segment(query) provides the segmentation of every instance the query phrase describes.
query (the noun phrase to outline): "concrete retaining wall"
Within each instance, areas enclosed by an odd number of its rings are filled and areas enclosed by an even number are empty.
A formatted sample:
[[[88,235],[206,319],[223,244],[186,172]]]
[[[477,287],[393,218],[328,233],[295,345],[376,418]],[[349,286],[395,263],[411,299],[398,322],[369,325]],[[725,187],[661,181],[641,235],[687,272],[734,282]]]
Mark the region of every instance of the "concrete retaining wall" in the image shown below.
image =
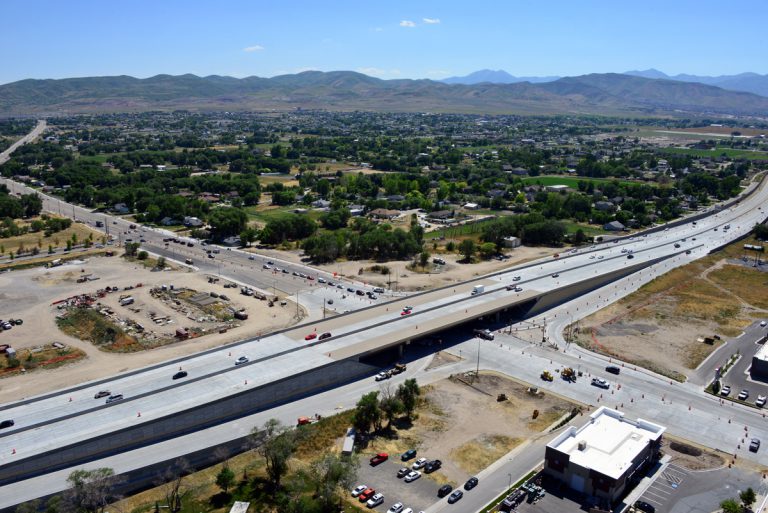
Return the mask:
[[[374,372],[377,368],[350,359],[336,362],[237,394],[215,402],[206,404],[172,415],[54,450],[9,464],[0,466],[0,486],[56,470],[69,467],[179,436],[259,412],[356,379]]]

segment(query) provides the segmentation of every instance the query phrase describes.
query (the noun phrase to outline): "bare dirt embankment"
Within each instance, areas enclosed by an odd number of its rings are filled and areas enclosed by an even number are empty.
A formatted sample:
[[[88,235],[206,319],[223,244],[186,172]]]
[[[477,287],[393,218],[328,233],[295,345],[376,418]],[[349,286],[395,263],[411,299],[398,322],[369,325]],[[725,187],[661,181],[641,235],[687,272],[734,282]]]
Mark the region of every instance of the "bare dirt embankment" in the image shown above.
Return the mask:
[[[508,252],[509,260],[499,261],[494,259],[469,263],[460,262],[462,256],[455,254],[434,254],[446,261],[446,265],[429,265],[429,272],[416,272],[410,269],[413,260],[390,261],[383,263],[368,260],[345,261],[315,266],[324,271],[379,286],[404,291],[418,291],[431,289],[471,279],[478,276],[500,271],[522,263],[562,252],[562,249],[538,247],[519,247]],[[259,253],[297,263],[302,263],[300,251],[285,251],[258,249]],[[380,268],[386,268],[388,274],[381,274]]]
[[[768,314],[768,273],[752,266],[753,260],[743,260],[743,244],[757,241],[739,241],[717,253],[661,276],[635,293],[579,322],[578,343],[583,346],[679,379],[688,374],[721,344],[714,335],[724,338],[737,336],[746,325]],[[707,338],[715,339],[710,343],[700,341]]]

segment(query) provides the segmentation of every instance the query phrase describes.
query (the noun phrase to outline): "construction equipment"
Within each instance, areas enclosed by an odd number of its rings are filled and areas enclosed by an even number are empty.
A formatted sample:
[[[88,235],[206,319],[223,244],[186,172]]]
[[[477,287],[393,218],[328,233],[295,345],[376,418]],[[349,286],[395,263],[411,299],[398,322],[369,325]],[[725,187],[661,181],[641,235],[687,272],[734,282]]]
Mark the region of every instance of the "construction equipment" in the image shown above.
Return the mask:
[[[576,377],[577,375],[573,368],[567,367],[561,371],[561,377],[565,380],[570,382],[574,382],[576,381]]]
[[[553,375],[548,370],[544,370],[541,374],[541,379],[545,381],[552,382],[553,380]]]

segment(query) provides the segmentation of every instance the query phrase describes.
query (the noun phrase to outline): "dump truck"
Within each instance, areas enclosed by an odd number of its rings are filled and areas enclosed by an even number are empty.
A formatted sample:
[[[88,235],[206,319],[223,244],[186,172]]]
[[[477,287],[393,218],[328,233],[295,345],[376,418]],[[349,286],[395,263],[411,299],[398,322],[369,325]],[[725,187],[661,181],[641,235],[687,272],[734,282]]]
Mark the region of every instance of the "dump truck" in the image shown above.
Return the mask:
[[[398,363],[397,362],[392,370],[393,375],[394,374],[398,374],[404,372],[407,368],[406,364]]]
[[[561,377],[565,380],[570,382],[574,382],[576,381],[576,377],[577,375],[575,370],[569,367],[567,367],[563,369],[561,373]]]
[[[553,377],[552,373],[547,370],[544,370],[541,374],[541,379],[545,381],[551,382],[553,381]]]

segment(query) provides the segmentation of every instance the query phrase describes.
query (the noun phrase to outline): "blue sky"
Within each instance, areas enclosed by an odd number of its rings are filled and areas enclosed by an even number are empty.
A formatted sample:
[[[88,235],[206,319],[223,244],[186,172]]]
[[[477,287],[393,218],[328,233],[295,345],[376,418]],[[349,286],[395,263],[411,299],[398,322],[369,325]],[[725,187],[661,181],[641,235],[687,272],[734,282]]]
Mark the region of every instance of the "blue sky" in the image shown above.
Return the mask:
[[[429,0],[327,1],[209,0],[0,0],[0,84],[26,78],[55,78],[125,74],[144,78],[158,73],[245,76],[271,76],[308,70],[353,70],[384,78],[444,78],[485,68],[502,69],[519,76],[566,75],[656,68],[669,74],[683,73],[717,75],[751,71],[768,74],[768,29],[768,0],[744,0],[735,4],[709,0],[562,0],[433,1]]]

